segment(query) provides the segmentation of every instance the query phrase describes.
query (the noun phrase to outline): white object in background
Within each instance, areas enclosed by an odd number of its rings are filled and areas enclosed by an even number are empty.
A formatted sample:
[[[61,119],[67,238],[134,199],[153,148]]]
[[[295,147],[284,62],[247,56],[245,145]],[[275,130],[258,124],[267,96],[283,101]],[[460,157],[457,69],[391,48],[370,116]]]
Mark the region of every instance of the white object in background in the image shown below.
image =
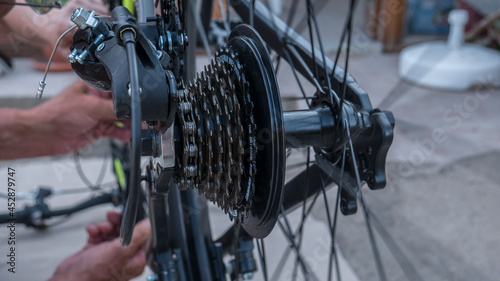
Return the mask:
[[[466,10],[452,10],[449,15],[448,20],[450,24],[450,32],[447,42],[428,42],[419,44],[405,48],[400,54],[399,61],[399,75],[404,79],[419,85],[441,89],[458,90],[464,90],[468,89],[474,85],[487,85],[500,86],[500,52],[475,44],[464,43],[464,27],[468,20],[468,15]]]

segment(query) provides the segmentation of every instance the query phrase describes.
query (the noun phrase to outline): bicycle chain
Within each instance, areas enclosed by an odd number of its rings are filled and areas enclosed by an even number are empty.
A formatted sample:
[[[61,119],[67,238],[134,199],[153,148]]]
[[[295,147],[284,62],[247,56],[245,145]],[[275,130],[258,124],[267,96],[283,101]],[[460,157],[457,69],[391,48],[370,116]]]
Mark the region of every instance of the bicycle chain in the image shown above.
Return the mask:
[[[244,216],[237,215],[239,209],[240,214],[247,212],[252,203],[255,189],[256,159],[257,148],[256,143],[256,126],[253,114],[254,107],[249,92],[249,86],[246,80],[242,65],[233,51],[225,47],[216,52],[216,57],[188,86],[178,98],[178,119],[182,134],[182,155],[178,161],[178,167],[175,179],[180,189],[196,189],[233,217],[244,219]]]

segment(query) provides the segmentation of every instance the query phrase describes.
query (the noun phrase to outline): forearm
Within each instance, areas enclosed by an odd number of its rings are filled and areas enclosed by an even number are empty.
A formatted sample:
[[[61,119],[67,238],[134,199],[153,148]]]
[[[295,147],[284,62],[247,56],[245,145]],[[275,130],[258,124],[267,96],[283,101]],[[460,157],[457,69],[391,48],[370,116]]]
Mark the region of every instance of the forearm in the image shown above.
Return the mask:
[[[48,16],[41,15],[31,10],[31,8],[24,6],[14,6],[10,12],[2,18],[2,22],[8,27],[8,32],[6,32],[11,40],[14,39],[24,43],[30,43],[39,46],[43,46],[51,43],[56,40],[49,31],[47,33],[47,25],[50,24]],[[19,2],[24,2],[21,0],[16,0]]]
[[[43,155],[39,140],[36,139],[36,133],[35,131],[36,125],[32,117],[31,119],[29,110],[5,108],[0,108],[0,159],[3,160],[30,157],[34,157]]]

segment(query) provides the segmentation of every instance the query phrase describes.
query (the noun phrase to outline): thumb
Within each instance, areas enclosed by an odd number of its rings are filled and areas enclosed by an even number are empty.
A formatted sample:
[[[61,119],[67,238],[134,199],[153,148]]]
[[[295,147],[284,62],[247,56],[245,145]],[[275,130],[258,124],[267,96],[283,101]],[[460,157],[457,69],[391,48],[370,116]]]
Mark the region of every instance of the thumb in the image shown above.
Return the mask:
[[[148,218],[145,218],[135,225],[133,236],[131,241],[130,246],[135,248],[136,249],[142,248],[146,242],[148,238],[151,231],[151,229],[150,222]]]

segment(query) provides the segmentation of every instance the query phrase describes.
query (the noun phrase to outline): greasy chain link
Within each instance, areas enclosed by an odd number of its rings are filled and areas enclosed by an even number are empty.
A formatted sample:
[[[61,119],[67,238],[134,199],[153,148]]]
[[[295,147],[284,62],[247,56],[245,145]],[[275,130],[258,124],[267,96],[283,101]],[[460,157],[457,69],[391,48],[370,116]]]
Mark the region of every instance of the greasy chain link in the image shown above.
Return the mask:
[[[242,65],[234,52],[226,47],[222,47],[216,54],[216,58],[200,73],[196,77],[178,97],[178,118],[180,127],[182,131],[182,156],[178,160],[178,167],[175,179],[180,189],[196,189],[225,211],[233,216],[247,212],[252,203],[255,187],[256,161],[256,126],[253,114],[253,104],[250,97],[248,84],[245,78]]]

